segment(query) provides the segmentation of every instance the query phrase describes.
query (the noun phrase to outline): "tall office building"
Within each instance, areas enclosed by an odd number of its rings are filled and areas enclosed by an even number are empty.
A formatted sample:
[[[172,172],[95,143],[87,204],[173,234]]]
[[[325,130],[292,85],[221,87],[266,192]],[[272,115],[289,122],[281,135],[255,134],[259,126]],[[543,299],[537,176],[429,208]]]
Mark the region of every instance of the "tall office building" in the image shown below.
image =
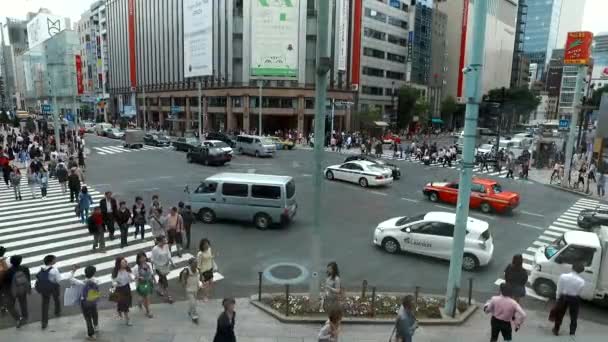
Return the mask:
[[[432,117],[436,120],[441,117],[441,103],[445,96],[446,86],[447,58],[447,54],[446,50],[447,44],[446,36],[447,32],[447,15],[441,11],[435,6],[433,9],[432,23],[431,52],[431,74],[429,80],[429,86],[428,97],[431,105]],[[442,117],[443,122],[445,125],[445,121]]]
[[[108,73],[108,45],[107,22],[107,12],[105,2],[100,0],[93,3],[88,11],[82,14],[77,26],[80,42],[80,52],[82,67],[82,78],[83,94],[80,96],[81,102],[88,104],[96,115],[103,116],[106,121],[107,119],[106,103],[109,97],[107,89]]]
[[[593,68],[592,75],[591,84],[594,84],[595,89],[602,88],[600,87],[608,86],[608,33],[601,33],[594,36],[593,52],[592,54],[594,63]]]
[[[530,62],[538,64],[539,71],[537,74],[539,79],[543,77],[546,69],[545,66],[549,61],[553,50],[556,46],[558,36],[560,19],[562,4],[562,0],[527,0],[527,21],[523,49]]]
[[[21,109],[21,95],[18,91],[17,85],[15,65],[15,58],[25,52],[28,48],[27,21],[11,18],[6,18],[3,30],[0,26],[0,73],[3,83],[3,89],[0,93],[2,97],[0,103],[0,107],[6,110]]]
[[[110,110],[113,116],[137,114],[137,123],[141,126],[145,117],[147,125],[164,127],[179,135],[198,130],[199,114],[198,86],[200,81],[203,96],[202,109],[203,128],[208,131],[257,131],[260,110],[263,133],[273,133],[278,130],[296,129],[304,134],[312,131],[315,95],[317,25],[317,0],[265,1],[235,0],[166,0],[160,1],[138,0],[107,0],[106,5],[107,14]],[[361,58],[353,52],[354,39],[350,32],[356,28],[350,20],[351,13],[362,13],[361,1],[340,1],[331,1],[330,32],[331,53],[328,98],[346,102],[355,102],[351,84],[359,84],[359,74],[352,71]],[[335,108],[334,126],[336,130],[349,130],[351,125],[350,108],[346,106]],[[380,25],[400,29],[398,38],[407,37],[400,21],[396,21],[384,11],[374,20]],[[384,31],[378,34],[386,39],[388,34]],[[378,66],[378,61],[368,67]]]

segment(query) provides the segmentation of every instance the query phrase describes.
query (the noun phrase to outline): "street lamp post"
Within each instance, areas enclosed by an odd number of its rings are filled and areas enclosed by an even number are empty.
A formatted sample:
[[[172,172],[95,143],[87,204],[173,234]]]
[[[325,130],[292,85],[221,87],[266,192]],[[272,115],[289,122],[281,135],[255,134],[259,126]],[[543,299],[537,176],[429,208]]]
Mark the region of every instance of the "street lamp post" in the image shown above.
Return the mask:
[[[260,80],[259,83],[259,100],[258,107],[259,111],[258,120],[258,135],[262,136],[262,98],[263,84],[263,80]]]
[[[203,122],[202,117],[203,116],[202,109],[202,81],[203,80],[199,79],[197,87],[198,87],[198,93],[197,91],[198,101],[198,129],[199,141],[203,141],[202,132],[203,132],[202,127]]]
[[[146,107],[147,103],[146,97],[145,88],[142,88],[143,102],[143,128],[144,132],[147,132],[147,111]]]
[[[333,136],[334,132],[334,128],[335,110],[335,99],[332,98],[331,100],[332,104],[331,111],[331,129],[330,131]]]

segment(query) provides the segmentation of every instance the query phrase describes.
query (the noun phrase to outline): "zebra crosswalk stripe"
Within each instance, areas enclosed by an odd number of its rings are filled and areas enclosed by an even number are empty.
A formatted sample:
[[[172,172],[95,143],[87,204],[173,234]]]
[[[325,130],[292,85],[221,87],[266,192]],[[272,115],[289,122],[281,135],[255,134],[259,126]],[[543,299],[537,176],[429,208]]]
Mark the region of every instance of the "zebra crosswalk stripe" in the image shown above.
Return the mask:
[[[117,239],[109,240],[109,233],[105,233],[106,247],[103,252],[92,250],[93,240],[85,223],[81,223],[74,210],[75,203],[69,203],[69,193],[64,193],[56,179],[50,179],[49,184],[49,197],[16,201],[12,189],[0,189],[0,244],[7,249],[6,256],[22,255],[22,265],[29,268],[31,274],[35,275],[39,270],[45,255],[52,254],[58,258],[54,267],[58,268],[65,278],[69,273],[69,268],[77,264],[79,268],[75,276],[82,276],[84,266],[93,265],[97,270],[97,279],[101,285],[108,285],[112,282],[111,273],[117,256],[124,256],[132,265],[135,261],[136,254],[143,251],[149,254],[154,243],[150,225],[145,226],[145,239],[134,237],[135,227],[128,227],[128,245],[120,248],[119,230],[117,226],[116,231]],[[168,274],[168,279],[176,279],[182,269],[193,255],[185,252],[181,257],[175,255],[172,259],[177,268]],[[104,195],[92,189],[90,189],[94,203],[91,210]],[[213,281],[223,279],[223,275],[216,273]],[[21,184],[21,188],[26,191],[29,186]],[[130,284],[134,290],[136,284]]]

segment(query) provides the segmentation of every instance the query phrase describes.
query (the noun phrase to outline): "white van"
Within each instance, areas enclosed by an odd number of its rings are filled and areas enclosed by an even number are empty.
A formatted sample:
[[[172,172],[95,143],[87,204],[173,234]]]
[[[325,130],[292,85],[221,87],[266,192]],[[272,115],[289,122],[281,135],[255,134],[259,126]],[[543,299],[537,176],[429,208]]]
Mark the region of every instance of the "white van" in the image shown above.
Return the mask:
[[[95,133],[100,136],[105,136],[105,132],[108,128],[109,129],[113,128],[112,124],[108,123],[97,123],[95,126]]]
[[[189,202],[193,210],[201,221],[208,224],[212,223],[219,219],[229,219],[253,222],[258,229],[264,230],[274,223],[284,224],[290,222],[296,214],[297,206],[295,199],[295,182],[292,177],[286,176],[267,175],[243,173],[219,173],[204,180],[192,193],[186,186],[186,191],[189,195]]]
[[[253,155],[257,157],[266,156],[273,156],[276,151],[276,146],[274,142],[269,138],[261,136],[245,135],[239,135],[236,139],[236,148],[239,153]]]

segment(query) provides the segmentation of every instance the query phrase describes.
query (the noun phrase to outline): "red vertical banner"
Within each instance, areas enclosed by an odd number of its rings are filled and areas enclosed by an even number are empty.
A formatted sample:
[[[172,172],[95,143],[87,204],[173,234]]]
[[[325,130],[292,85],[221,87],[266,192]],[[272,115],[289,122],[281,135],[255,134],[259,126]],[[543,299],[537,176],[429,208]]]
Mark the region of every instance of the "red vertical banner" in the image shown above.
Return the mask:
[[[362,34],[361,30],[362,18],[362,0],[354,0],[353,27],[352,52],[352,62],[351,64],[352,84],[360,85],[360,75],[361,69],[360,65],[361,51],[361,38]]]
[[[133,91],[137,86],[136,69],[136,61],[135,32],[135,0],[128,0],[128,33],[129,55],[130,83]]]
[[[464,74],[461,72],[464,68],[466,53],[466,43],[468,24],[469,0],[464,0],[462,21],[461,32],[461,43],[460,50],[458,74],[457,93],[457,97],[462,97],[463,89],[464,78]]]
[[[76,71],[77,91],[78,95],[82,95],[84,91],[83,81],[82,68],[82,63],[81,56],[79,55],[75,55],[75,65]]]

